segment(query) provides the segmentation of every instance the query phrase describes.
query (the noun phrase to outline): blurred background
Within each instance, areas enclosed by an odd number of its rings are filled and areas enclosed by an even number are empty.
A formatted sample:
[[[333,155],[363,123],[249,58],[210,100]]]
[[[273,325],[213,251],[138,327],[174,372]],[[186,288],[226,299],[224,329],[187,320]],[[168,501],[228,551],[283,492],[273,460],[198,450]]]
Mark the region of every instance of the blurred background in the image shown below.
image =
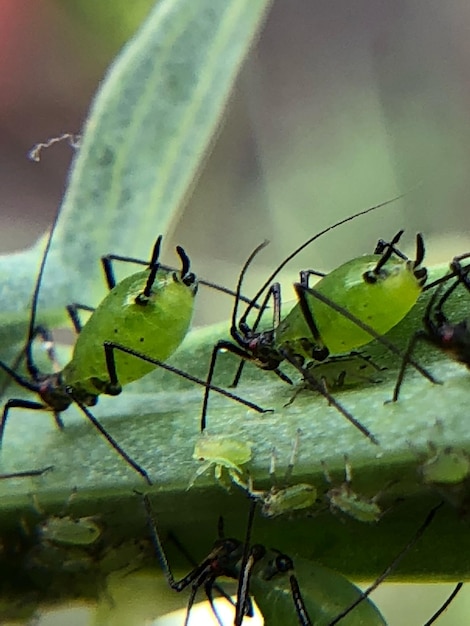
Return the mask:
[[[355,255],[372,249],[378,236],[389,238],[401,227],[407,228],[410,248],[416,230],[425,232],[430,261],[448,261],[452,255],[470,249],[470,213],[466,205],[470,192],[470,6],[466,0],[439,1],[385,0],[276,0],[260,38],[242,72],[211,155],[174,231],[169,249],[177,243],[186,246],[198,274],[233,286],[241,264],[255,245],[267,237],[272,243],[262,255],[266,267],[271,267],[305,238],[336,220],[421,185],[402,202],[334,234],[336,238],[322,241],[298,265],[328,269]],[[65,132],[80,132],[90,100],[112,58],[136,28],[154,2],[146,0],[0,0],[0,182],[2,190],[0,240],[1,254],[29,246],[49,225],[61,199],[71,155],[68,145],[59,145],[44,153],[39,165],[27,160],[26,154],[35,143]],[[422,624],[438,602],[434,589],[429,592],[432,606],[426,607],[416,588],[398,587],[391,599],[381,598],[391,625]],[[460,597],[441,625],[466,622],[455,611],[470,614],[470,597]],[[207,306],[198,319],[203,322],[225,317],[228,310]],[[393,615],[397,605],[405,607],[401,616]]]

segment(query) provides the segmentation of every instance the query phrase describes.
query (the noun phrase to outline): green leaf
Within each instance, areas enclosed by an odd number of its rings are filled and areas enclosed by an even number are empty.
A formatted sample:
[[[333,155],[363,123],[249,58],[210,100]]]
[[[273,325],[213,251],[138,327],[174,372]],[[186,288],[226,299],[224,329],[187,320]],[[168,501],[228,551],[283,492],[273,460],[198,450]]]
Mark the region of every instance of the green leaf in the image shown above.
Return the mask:
[[[97,93],[84,128],[82,144],[72,168],[41,291],[40,308],[43,320],[55,326],[58,312],[66,303],[83,300],[83,293],[96,302],[103,296],[104,288],[98,261],[100,255],[112,252],[145,258],[158,234],[167,232],[177,216],[220,120],[237,74],[269,5],[269,0],[161,0],[155,4],[145,23],[112,64]],[[13,331],[21,318],[25,319],[39,256],[39,248],[0,260],[2,315],[0,319],[7,325],[1,338],[11,342],[20,339]],[[9,313],[15,313],[14,325],[10,326]]]
[[[82,300],[84,294],[98,302],[98,255],[111,251],[140,256],[150,247],[156,233],[170,228],[214,132],[240,64],[269,3],[261,0],[160,0],[145,25],[117,59],[94,102],[63,205],[40,304],[42,320],[54,326],[65,301]],[[460,556],[468,550],[469,532],[458,516],[467,512],[467,482],[438,490],[423,484],[419,471],[428,454],[428,440],[443,448],[470,449],[464,409],[467,405],[468,372],[433,353],[432,371],[446,384],[437,387],[410,371],[399,403],[384,405],[392,391],[399,360],[378,344],[367,349],[378,363],[387,366],[382,383],[337,392],[337,398],[376,434],[382,446],[374,446],[320,397],[305,391],[287,408],[292,391],[273,375],[249,366],[239,394],[275,411],[259,415],[223,398],[212,397],[209,415],[209,431],[252,441],[255,454],[250,467],[256,489],[269,488],[268,469],[273,445],[277,450],[280,467],[287,464],[296,430],[301,427],[300,457],[295,468],[294,480],[312,482],[321,493],[326,490],[321,460],[339,482],[343,478],[345,452],[353,465],[355,491],[371,497],[382,490],[380,503],[389,510],[376,525],[331,516],[324,499],[309,517],[256,521],[255,540],[330,565],[349,575],[373,579],[412,536],[430,508],[442,497],[448,502],[397,574],[404,578],[454,578],[468,575],[468,564]],[[156,562],[150,544],[132,552],[137,538],[149,539],[140,499],[134,491],[147,487],[72,406],[64,415],[65,429],[60,433],[46,413],[15,411],[7,424],[2,460],[2,472],[55,466],[40,478],[1,480],[0,528],[7,547],[0,562],[0,579],[8,581],[10,597],[0,607],[0,615],[17,615],[31,596],[31,603],[69,597],[94,598],[112,585],[106,576]],[[198,465],[191,455],[198,435],[202,389],[160,372],[128,387],[119,398],[101,398],[95,413],[119,444],[146,468],[156,483],[150,491],[162,529],[172,529],[200,557],[208,552],[216,533],[217,516],[223,512],[230,535],[243,536],[248,506],[244,495],[234,489],[228,494],[208,473],[189,491],[185,490]],[[49,563],[57,556],[34,532],[41,517],[65,514],[76,516],[94,515],[104,526],[103,543],[80,554],[69,548],[60,553],[58,571],[33,575],[35,554],[44,549]],[[20,333],[41,245],[25,253],[0,260],[2,284],[2,343],[11,350]],[[212,345],[228,331],[219,327],[192,332],[171,362],[204,378]],[[389,336],[402,347],[421,322],[425,298]],[[449,316],[456,320],[467,318],[468,296],[462,289],[450,303]],[[223,357],[217,380],[226,386],[234,374],[233,357]],[[68,577],[62,563],[70,565],[86,561],[89,568]],[[44,513],[35,512],[30,495],[34,492]],[[429,352],[420,351],[417,358],[430,359]],[[77,497],[66,506],[73,489]]]

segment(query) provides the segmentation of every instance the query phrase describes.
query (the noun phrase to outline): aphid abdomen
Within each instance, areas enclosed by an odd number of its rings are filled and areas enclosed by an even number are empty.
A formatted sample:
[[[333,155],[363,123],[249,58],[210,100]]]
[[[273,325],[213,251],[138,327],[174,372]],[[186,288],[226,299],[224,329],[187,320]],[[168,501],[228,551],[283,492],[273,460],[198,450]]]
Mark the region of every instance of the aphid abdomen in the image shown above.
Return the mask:
[[[316,626],[326,626],[343,610],[352,604],[360,596],[361,592],[356,586],[339,573],[308,560],[295,557],[295,572],[305,606],[312,623]],[[261,573],[255,573],[252,577],[250,583],[250,589],[265,619],[265,624],[298,624],[298,617],[294,605],[288,573],[277,575],[269,580],[264,580]],[[340,622],[345,626],[357,626],[365,624],[369,626],[385,626],[385,622],[379,611],[370,600],[366,599]]]
[[[262,500],[262,514],[267,517],[276,517],[281,515],[288,514],[294,511],[303,510],[310,508],[315,504],[317,497],[317,490],[313,485],[305,483],[298,483],[279,490],[271,490]]]
[[[364,276],[376,267],[381,255],[367,255],[347,262],[328,274],[314,285],[313,289],[343,308],[381,334],[385,334],[399,322],[414,305],[421,291],[422,286],[414,274],[412,264],[399,258],[393,257],[387,261],[374,282],[368,282]],[[373,339],[368,333],[340,313],[307,292],[306,297],[320,335],[318,343],[323,342],[331,354],[347,353],[369,343]],[[296,305],[280,325],[276,334],[277,342],[289,341],[294,352],[312,358],[305,349],[305,338],[311,338],[311,333],[299,305]]]
[[[106,388],[109,382],[109,377],[103,345],[106,342],[115,342],[135,350],[141,351],[158,360],[165,361],[178,347],[187,333],[192,317],[195,289],[175,279],[173,273],[161,269],[157,274],[150,299],[143,304],[136,302],[136,298],[143,292],[150,272],[147,270],[133,275],[122,281],[112,289],[94,312],[83,328],[77,340],[72,360],[63,370],[63,380],[76,391],[92,393],[107,393]],[[115,353],[118,380],[122,386],[140,378],[154,369],[155,365],[121,352]]]
[[[394,257],[385,264],[375,282],[367,282],[364,277],[366,273],[373,270],[377,263],[378,255],[369,255],[345,263],[322,279],[314,288],[329,298],[381,334],[385,334],[398,323],[415,304],[422,288],[418,280],[413,273],[413,267],[407,261]],[[344,353],[361,347],[371,341],[371,335],[346,318],[326,305],[309,296],[312,301],[312,309],[323,339],[331,353]]]

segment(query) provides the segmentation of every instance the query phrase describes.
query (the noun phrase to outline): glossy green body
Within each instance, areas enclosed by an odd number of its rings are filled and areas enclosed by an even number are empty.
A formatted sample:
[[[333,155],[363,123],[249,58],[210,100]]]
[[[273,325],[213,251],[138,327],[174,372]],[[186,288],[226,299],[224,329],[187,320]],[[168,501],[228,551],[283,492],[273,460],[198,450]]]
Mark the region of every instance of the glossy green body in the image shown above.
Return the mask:
[[[295,558],[295,572],[309,616],[314,626],[328,626],[329,622],[350,605],[358,598],[361,592],[357,587],[340,574],[328,568],[302,558]],[[264,617],[265,626],[295,626],[299,623],[293,602],[289,578],[289,574],[278,574],[270,580],[263,580],[261,572],[254,572],[250,584],[250,591],[253,595]],[[371,601],[367,599],[362,602],[340,622],[341,626],[386,626],[386,623],[379,611]]]
[[[92,517],[75,518],[68,516],[58,517],[53,515],[37,527],[42,541],[49,541],[56,544],[79,546],[87,546],[96,542],[102,534],[103,530],[97,521]]]
[[[176,350],[183,340],[189,328],[193,311],[195,287],[189,287],[177,279],[179,274],[159,269],[152,290],[151,300],[145,305],[135,303],[135,298],[143,292],[149,273],[149,269],[130,276],[118,283],[108,294],[93,313],[77,338],[72,359],[62,372],[62,382],[73,387],[74,391],[95,394],[105,393],[109,379],[103,347],[105,341],[115,342],[136,350],[143,352],[156,359],[164,361]],[[123,386],[144,376],[156,367],[152,364],[123,353],[115,352],[117,371],[119,382]]]
[[[413,273],[412,264],[397,257],[390,258],[384,266],[376,283],[367,283],[363,277],[365,272],[372,271],[382,255],[367,255],[349,261],[332,271],[315,284],[313,288],[373,328],[377,333],[384,334],[397,324],[415,304],[422,288]],[[320,345],[326,346],[332,354],[348,353],[372,341],[372,336],[338,312],[307,293],[306,296],[320,335]],[[295,354],[300,354],[311,360],[311,351],[307,350],[303,339],[314,340],[298,303],[281,322],[275,333],[276,347],[287,346]]]
[[[379,505],[372,499],[368,499],[354,492],[348,484],[344,483],[343,485],[337,488],[330,489],[327,494],[331,507],[338,509],[358,521],[368,523],[375,523],[379,521],[383,513]]]
[[[314,506],[317,498],[317,490],[313,485],[305,483],[299,483],[287,487],[283,489],[277,489],[273,488],[259,497],[262,503],[261,513],[266,517],[276,517],[282,515],[288,515],[294,511],[303,510]]]
[[[430,447],[433,453],[421,466],[420,471],[423,481],[427,484],[448,484],[452,485],[461,483],[467,479],[470,474],[470,456],[464,449],[454,448],[450,446],[438,448],[434,446]]]

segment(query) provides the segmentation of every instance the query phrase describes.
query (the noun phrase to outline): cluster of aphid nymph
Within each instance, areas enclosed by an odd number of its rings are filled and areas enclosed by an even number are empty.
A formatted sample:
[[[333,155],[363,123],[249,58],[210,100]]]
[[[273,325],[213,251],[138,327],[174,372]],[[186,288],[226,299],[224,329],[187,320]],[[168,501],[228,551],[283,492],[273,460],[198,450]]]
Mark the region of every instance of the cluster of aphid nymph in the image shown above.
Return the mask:
[[[321,236],[347,222],[388,205],[390,201],[344,219],[309,238],[277,266],[252,299],[242,295],[243,278],[254,259],[267,243],[259,245],[244,264],[234,291],[195,277],[186,250],[177,246],[178,268],[161,264],[162,235],[157,237],[149,261],[111,254],[101,257],[109,293],[96,308],[75,301],[66,307],[77,336],[70,362],[58,370],[51,330],[37,323],[36,310],[45,264],[55,226],[50,231],[34,289],[25,344],[12,365],[0,360],[0,368],[13,382],[37,397],[11,397],[4,402],[0,425],[0,445],[8,446],[8,426],[19,409],[50,411],[58,428],[67,430],[61,415],[73,404],[139,478],[128,494],[140,523],[143,542],[134,541],[126,559],[116,556],[124,542],[107,541],[107,522],[99,516],[68,512],[70,503],[50,514],[39,496],[30,496],[30,516],[15,523],[23,539],[2,539],[0,572],[9,567],[15,581],[26,575],[42,594],[47,587],[48,597],[61,594],[65,586],[106,595],[105,577],[111,569],[132,570],[157,559],[172,590],[191,590],[185,620],[187,624],[197,591],[203,587],[218,622],[224,624],[214,604],[214,591],[234,606],[233,624],[240,625],[254,613],[253,597],[268,624],[332,625],[387,624],[369,595],[416,545],[442,508],[453,506],[459,514],[465,512],[469,497],[470,451],[441,443],[442,421],[430,435],[425,452],[408,449],[415,459],[413,480],[436,499],[411,537],[400,537],[401,548],[373,584],[363,592],[340,573],[317,562],[306,547],[302,556],[250,540],[256,515],[264,525],[306,519],[335,514],[342,525],[379,527],[403,505],[399,476],[390,475],[373,493],[363,494],[353,488],[355,460],[349,450],[333,450],[329,458],[319,458],[309,442],[308,459],[316,459],[317,477],[294,480],[297,456],[305,453],[304,435],[311,443],[313,436],[292,423],[293,444],[283,481],[276,479],[276,442],[269,442],[270,456],[264,468],[269,487],[252,461],[261,457],[257,441],[232,434],[208,433],[209,400],[213,392],[243,406],[240,421],[248,409],[260,420],[271,420],[272,407],[259,406],[255,398],[245,399],[227,388],[238,384],[247,361],[284,384],[286,413],[296,406],[298,390],[308,389],[318,394],[326,412],[330,406],[363,447],[373,451],[380,466],[381,437],[333,395],[335,389],[375,384],[384,376],[385,365],[372,359],[366,349],[373,342],[392,355],[398,372],[391,400],[397,402],[409,364],[433,384],[440,382],[414,358],[416,344],[423,341],[470,368],[470,332],[466,319],[451,320],[446,310],[454,291],[470,292],[470,254],[455,256],[446,274],[428,283],[423,235],[417,234],[413,258],[408,258],[398,247],[404,231],[400,230],[388,241],[380,239],[372,253],[348,261],[326,274],[303,269],[293,287],[298,302],[285,314],[277,275],[289,261]],[[91,410],[101,394],[117,396],[125,386],[157,368],[163,368],[201,388],[200,420],[195,424],[192,471],[182,477],[191,499],[202,487],[201,476],[225,497],[238,498],[247,511],[244,537],[227,538],[220,519],[218,537],[206,557],[179,581],[173,577],[158,518],[159,476],[124,449]],[[228,338],[216,341],[208,360],[206,377],[201,377],[167,363],[189,331],[198,284],[219,290],[234,299]],[[400,348],[386,336],[414,307],[422,291],[430,291],[421,324]],[[48,482],[60,468],[50,466],[4,470],[1,482],[28,480],[32,491]],[[235,379],[226,387],[213,384],[220,353],[228,352],[238,359]],[[43,374],[34,362],[34,347],[41,339],[56,371]],[[143,269],[118,282],[114,270],[115,262],[142,265]],[[233,581],[237,590],[233,599],[219,583],[222,576]],[[433,623],[456,595],[461,585],[427,623]],[[341,459],[341,479],[333,480]],[[0,602],[0,622],[7,613]],[[182,496],[174,506],[183,507],[186,499]],[[292,397],[289,385],[299,384]],[[178,509],[177,515],[183,519],[188,513]],[[215,482],[206,471],[214,469]],[[84,324],[81,317],[83,311],[89,316]],[[183,550],[175,535],[172,541]]]

